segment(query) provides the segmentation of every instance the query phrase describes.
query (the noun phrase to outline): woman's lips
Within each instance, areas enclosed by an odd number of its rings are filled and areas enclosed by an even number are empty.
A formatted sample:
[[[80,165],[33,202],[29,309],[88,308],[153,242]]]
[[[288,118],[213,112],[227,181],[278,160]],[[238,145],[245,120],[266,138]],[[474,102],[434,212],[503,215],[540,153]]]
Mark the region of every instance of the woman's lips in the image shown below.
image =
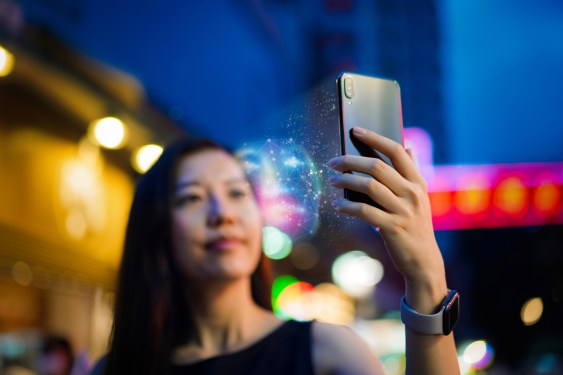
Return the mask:
[[[206,244],[206,248],[212,250],[224,251],[233,249],[241,246],[244,243],[240,240],[235,238],[220,238],[222,239],[215,240],[210,242]]]

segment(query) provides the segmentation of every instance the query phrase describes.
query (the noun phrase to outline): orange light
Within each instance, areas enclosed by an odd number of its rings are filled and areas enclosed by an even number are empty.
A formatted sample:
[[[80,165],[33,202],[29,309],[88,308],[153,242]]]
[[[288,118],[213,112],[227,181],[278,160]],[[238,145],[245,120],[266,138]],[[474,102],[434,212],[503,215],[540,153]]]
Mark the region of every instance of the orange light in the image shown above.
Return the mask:
[[[529,198],[528,193],[526,188],[520,179],[516,177],[510,177],[501,182],[494,191],[493,200],[494,205],[502,211],[512,215],[522,214],[525,210],[528,204]]]
[[[314,318],[314,313],[311,308],[315,303],[318,297],[313,286],[305,282],[299,281],[289,285],[282,290],[277,299],[275,309],[277,315],[283,318],[292,318],[298,320],[310,320],[310,318]]]
[[[459,211],[464,214],[475,214],[480,213],[486,211],[489,203],[490,195],[490,190],[486,189],[471,189],[467,190],[463,190],[459,191],[455,194],[455,204]]]
[[[471,174],[461,178],[457,185],[457,191],[454,197],[455,207],[463,214],[469,215],[484,212],[488,208],[490,196],[489,184],[487,180],[484,176],[477,174]]]
[[[546,184],[537,186],[534,190],[533,197],[533,205],[536,211],[543,214],[551,214],[557,212],[562,198],[561,190],[558,185],[552,184]]]
[[[451,196],[451,192],[447,191],[442,191],[440,192],[433,192],[429,194],[430,201],[432,214],[435,217],[443,216],[449,212],[451,208],[452,202]]]

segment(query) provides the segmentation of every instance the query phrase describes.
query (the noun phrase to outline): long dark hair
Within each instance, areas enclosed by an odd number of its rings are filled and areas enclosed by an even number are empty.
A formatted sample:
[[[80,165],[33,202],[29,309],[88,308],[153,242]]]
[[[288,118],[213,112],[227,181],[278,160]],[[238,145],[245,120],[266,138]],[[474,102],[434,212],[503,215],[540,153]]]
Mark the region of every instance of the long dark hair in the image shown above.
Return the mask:
[[[186,283],[181,277],[172,255],[171,229],[171,217],[172,197],[178,163],[183,156],[209,149],[223,150],[233,155],[230,151],[208,140],[183,139],[169,146],[150,170],[140,178],[135,192],[128,222],[121,265],[118,277],[112,334],[104,374],[149,374],[164,373],[169,363],[172,349],[194,337],[195,329],[185,291]],[[263,253],[257,268],[253,274],[251,280],[253,298],[258,305],[271,310],[270,292],[272,281],[271,265]]]

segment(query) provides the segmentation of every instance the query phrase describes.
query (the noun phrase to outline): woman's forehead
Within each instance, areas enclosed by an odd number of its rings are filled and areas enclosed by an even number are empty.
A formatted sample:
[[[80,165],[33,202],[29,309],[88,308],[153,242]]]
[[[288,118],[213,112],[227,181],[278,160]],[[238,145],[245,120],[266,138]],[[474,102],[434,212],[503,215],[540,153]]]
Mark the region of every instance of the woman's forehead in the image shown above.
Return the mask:
[[[246,177],[242,167],[238,160],[228,153],[222,150],[210,149],[187,155],[183,157],[180,161],[177,172],[177,181],[184,183],[188,181],[198,182],[215,181],[240,180],[246,181]]]

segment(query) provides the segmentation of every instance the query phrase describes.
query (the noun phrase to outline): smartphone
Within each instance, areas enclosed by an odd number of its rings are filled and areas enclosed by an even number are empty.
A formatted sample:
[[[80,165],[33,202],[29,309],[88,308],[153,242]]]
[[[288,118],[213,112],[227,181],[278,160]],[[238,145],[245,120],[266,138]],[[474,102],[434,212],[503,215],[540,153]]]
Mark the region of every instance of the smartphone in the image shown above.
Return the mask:
[[[391,162],[388,157],[360,142],[351,132],[353,127],[358,126],[368,129],[393,140],[403,146],[403,125],[401,101],[399,84],[395,80],[346,72],[342,72],[338,76],[336,81],[337,89],[339,130],[342,155],[357,155],[381,159],[392,166]],[[379,207],[374,201],[365,194],[346,189],[344,189],[344,195],[347,200],[366,203],[374,206]]]

